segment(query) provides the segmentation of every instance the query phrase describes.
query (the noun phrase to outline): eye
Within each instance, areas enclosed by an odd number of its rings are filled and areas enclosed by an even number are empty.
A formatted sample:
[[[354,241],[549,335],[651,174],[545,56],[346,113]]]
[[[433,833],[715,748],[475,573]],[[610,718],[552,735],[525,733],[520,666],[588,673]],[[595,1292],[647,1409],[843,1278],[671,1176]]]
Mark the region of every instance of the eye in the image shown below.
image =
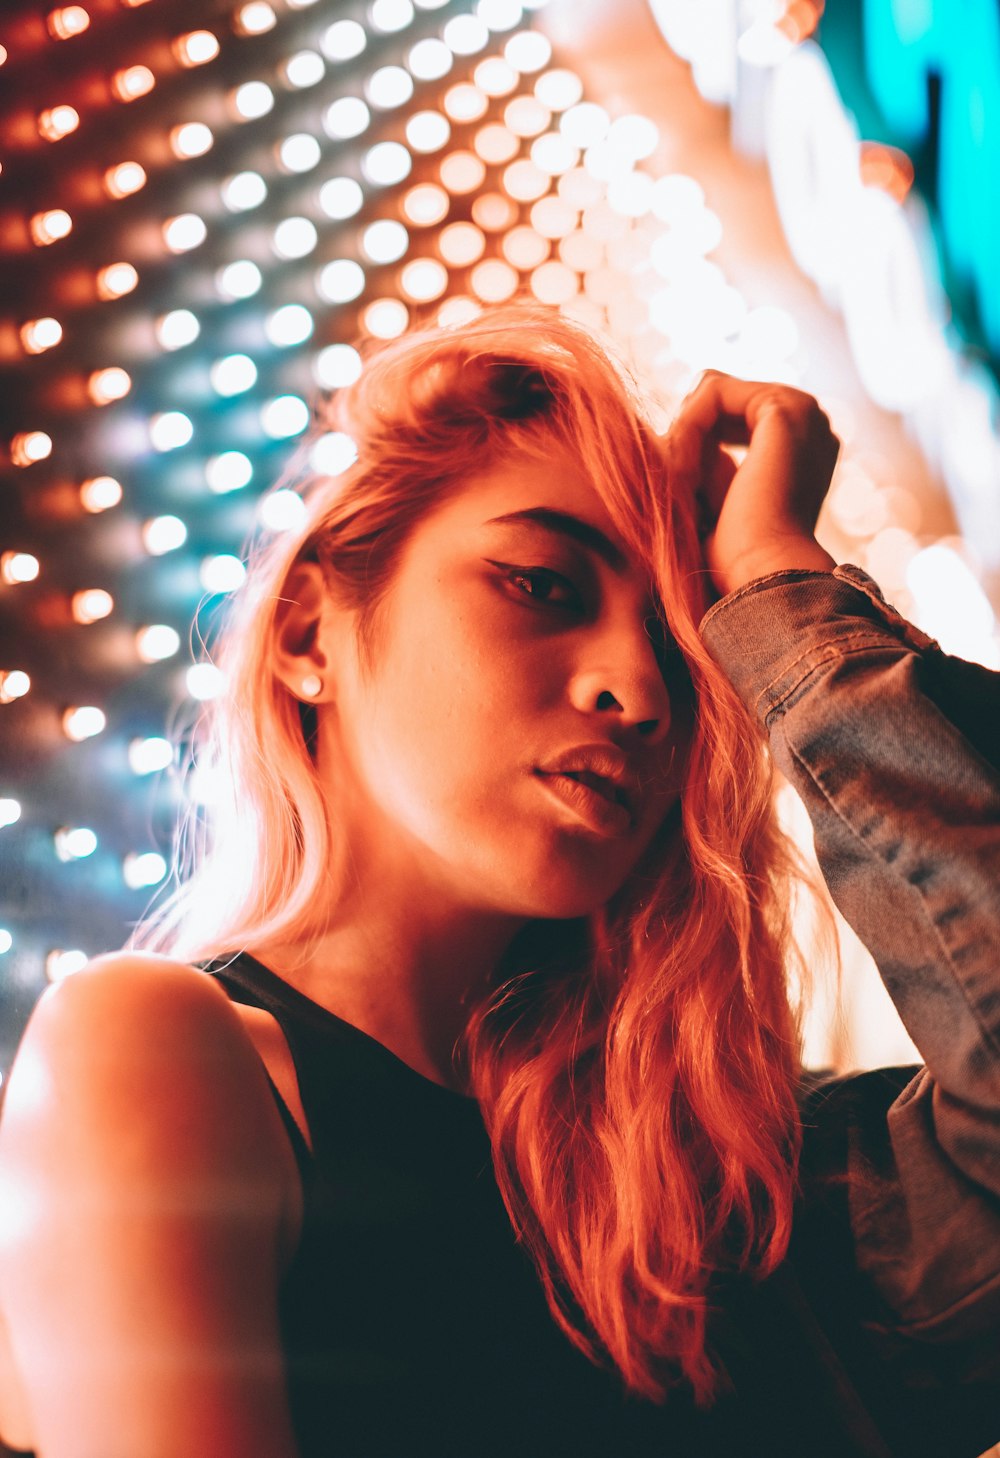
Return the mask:
[[[572,582],[550,569],[505,566],[505,564],[495,564],[504,568],[504,576],[518,594],[543,606],[564,609],[581,609],[583,605],[580,593]]]

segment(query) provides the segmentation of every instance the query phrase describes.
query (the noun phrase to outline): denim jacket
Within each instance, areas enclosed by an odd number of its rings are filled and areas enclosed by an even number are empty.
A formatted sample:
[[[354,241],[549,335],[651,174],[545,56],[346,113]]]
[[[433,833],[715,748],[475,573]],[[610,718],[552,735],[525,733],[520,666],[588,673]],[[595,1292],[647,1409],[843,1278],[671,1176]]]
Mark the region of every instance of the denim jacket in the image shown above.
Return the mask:
[[[786,571],[755,580],[712,606],[701,623],[703,641],[767,732],[775,762],[803,800],[813,824],[817,858],[834,901],[868,949],[926,1066],[810,1081],[805,1089],[801,1209],[788,1262],[747,1300],[730,1337],[732,1362],[767,1387],[775,1362],[823,1372],[802,1382],[804,1453],[973,1458],[1000,1438],[1000,675],[947,654],[887,605],[875,584],[856,566],[830,572]],[[778,1329],[797,1333],[782,1353]]]

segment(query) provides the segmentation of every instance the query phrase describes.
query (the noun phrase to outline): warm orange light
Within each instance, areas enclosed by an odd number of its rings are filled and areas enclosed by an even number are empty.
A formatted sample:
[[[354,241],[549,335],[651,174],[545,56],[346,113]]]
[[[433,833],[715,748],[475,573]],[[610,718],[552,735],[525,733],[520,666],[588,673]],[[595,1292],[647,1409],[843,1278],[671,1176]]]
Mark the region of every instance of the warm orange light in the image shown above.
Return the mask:
[[[114,601],[110,593],[102,589],[93,588],[74,593],[71,599],[71,612],[75,621],[83,625],[89,625],[110,615],[114,608]]]
[[[80,119],[76,109],[66,103],[42,111],[37,118],[37,128],[40,136],[49,141],[56,141],[76,130],[79,125]]]
[[[524,225],[511,229],[504,237],[501,246],[505,258],[515,268],[522,271],[530,271],[545,261],[550,254],[550,243],[536,232],[534,228]]]
[[[504,164],[512,160],[519,151],[520,143],[519,139],[505,127],[493,122],[481,128],[476,134],[473,141],[474,150],[483,161],[492,165]]]
[[[49,13],[46,23],[50,34],[54,39],[65,40],[80,34],[89,27],[90,17],[87,11],[80,5],[71,5],[58,8]]]
[[[53,444],[50,436],[45,432],[38,430],[17,433],[10,442],[10,453],[13,464],[20,467],[25,467],[48,458],[51,453]]]
[[[96,275],[96,290],[101,299],[108,300],[120,297],[130,292],[137,286],[139,275],[134,266],[126,262],[117,262],[101,268]]]
[[[482,185],[486,172],[485,163],[471,151],[461,150],[452,153],[445,157],[440,166],[440,178],[443,185],[451,194],[464,195],[476,192]]]
[[[106,170],[104,174],[104,188],[108,195],[115,199],[121,199],[138,191],[144,186],[147,179],[144,168],[136,161],[125,161]]]
[[[177,158],[184,160],[203,155],[209,151],[214,143],[213,133],[207,125],[199,122],[188,122],[175,127],[171,130],[169,139],[171,148]]]
[[[95,514],[111,508],[121,501],[123,493],[121,485],[115,478],[105,475],[85,480],[80,487],[80,498],[83,508],[90,513]]]
[[[26,322],[20,329],[20,336],[23,348],[28,354],[39,354],[58,344],[62,340],[63,332],[61,324],[54,318],[47,316]]]
[[[30,221],[29,228],[33,242],[38,246],[47,246],[67,236],[72,229],[72,219],[64,209],[52,209],[34,214]]]
[[[489,106],[489,98],[480,88],[468,82],[455,84],[446,92],[443,101],[443,107],[448,117],[457,122],[469,122],[478,120],[486,114]]]
[[[863,185],[876,188],[886,192],[901,204],[911,189],[914,181],[914,167],[909,157],[899,149],[879,143],[862,141],[860,151],[860,174]]]
[[[509,264],[499,259],[489,259],[478,264],[472,271],[469,281],[472,292],[479,299],[487,303],[499,303],[508,299],[516,292],[518,285],[518,274]]]
[[[9,585],[18,585],[36,580],[39,574],[40,566],[38,559],[33,554],[11,551],[0,554],[0,578]]]
[[[799,43],[814,35],[825,8],[825,0],[792,0],[786,6],[784,14],[775,22],[777,29],[786,35],[795,43]]]
[[[130,102],[148,93],[155,85],[155,77],[149,67],[142,65],[134,65],[115,72],[111,79],[111,90],[116,99],[123,102]]]
[[[452,267],[467,267],[479,260],[485,251],[485,237],[482,231],[472,223],[459,221],[445,227],[439,237],[438,245],[443,259]]]
[[[500,232],[513,226],[517,219],[518,214],[517,209],[509,198],[498,192],[481,193],[472,202],[472,215],[474,222],[486,232]]]
[[[125,370],[119,367],[108,367],[93,372],[88,379],[88,394],[95,405],[103,406],[123,398],[128,394],[131,388],[131,378]]]
[[[448,194],[440,187],[434,184],[422,183],[410,189],[403,198],[402,210],[408,221],[417,226],[431,226],[443,220],[447,215],[450,205]]]
[[[208,30],[196,30],[177,37],[172,44],[173,53],[181,65],[190,68],[208,63],[219,54],[220,47],[219,42],[214,33]]]

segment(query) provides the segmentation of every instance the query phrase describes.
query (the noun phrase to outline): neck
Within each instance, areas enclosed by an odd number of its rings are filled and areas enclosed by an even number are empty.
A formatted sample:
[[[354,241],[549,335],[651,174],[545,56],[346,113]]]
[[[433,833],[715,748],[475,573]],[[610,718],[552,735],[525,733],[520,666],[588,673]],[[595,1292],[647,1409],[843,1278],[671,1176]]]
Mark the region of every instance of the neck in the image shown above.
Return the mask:
[[[421,1074],[448,1087],[460,1088],[461,1081],[454,1066],[453,1049],[476,1003],[487,992],[492,974],[525,921],[507,915],[457,906],[414,890],[406,895],[389,896],[382,885],[357,886],[338,905],[327,931],[316,941],[260,944],[249,951],[302,993],[376,1039]]]

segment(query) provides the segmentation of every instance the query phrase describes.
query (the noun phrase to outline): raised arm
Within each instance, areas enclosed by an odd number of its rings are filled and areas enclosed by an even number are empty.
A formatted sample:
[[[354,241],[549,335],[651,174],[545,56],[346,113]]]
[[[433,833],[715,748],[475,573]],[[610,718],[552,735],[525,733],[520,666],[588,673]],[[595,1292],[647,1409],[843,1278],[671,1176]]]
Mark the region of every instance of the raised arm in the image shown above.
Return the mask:
[[[260,1065],[222,989],[190,968],[119,955],[99,960],[43,995],[28,1025],[8,1081],[0,1130],[0,1294],[40,1458],[280,1458],[296,1458],[281,1360],[277,1307],[285,1177],[280,1123]]]

